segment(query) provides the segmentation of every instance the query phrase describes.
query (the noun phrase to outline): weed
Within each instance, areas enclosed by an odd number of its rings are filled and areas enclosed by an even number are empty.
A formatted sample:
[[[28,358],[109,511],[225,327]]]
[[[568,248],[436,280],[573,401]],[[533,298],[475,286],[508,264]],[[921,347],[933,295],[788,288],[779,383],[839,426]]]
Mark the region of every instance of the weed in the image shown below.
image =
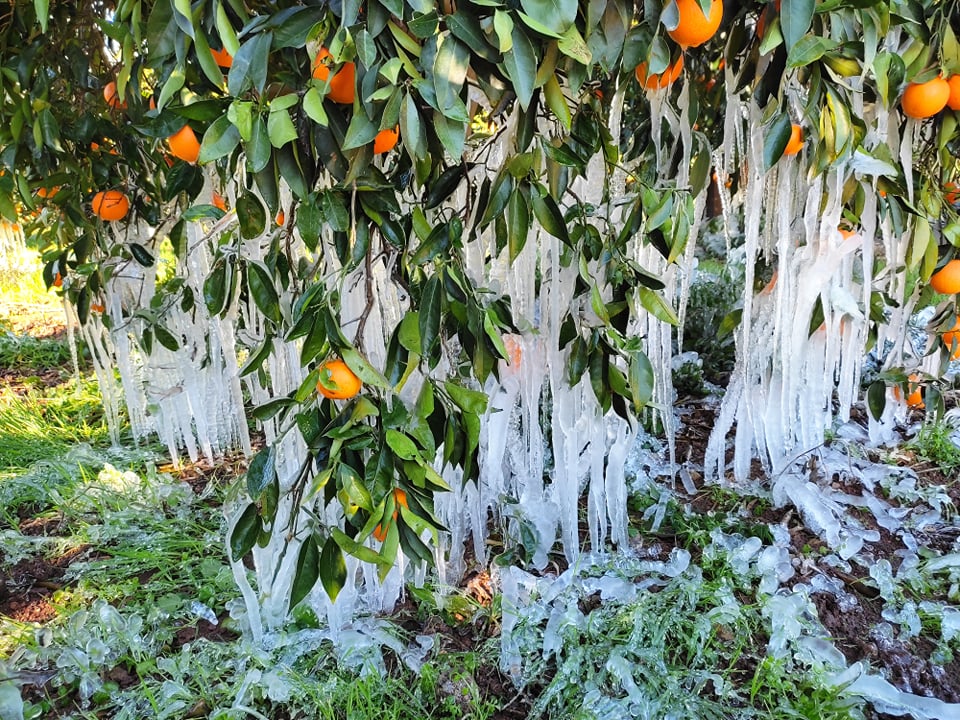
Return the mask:
[[[945,423],[928,423],[923,426],[917,435],[907,446],[915,452],[922,459],[937,465],[941,472],[947,476],[954,476],[960,469],[960,447],[954,437],[958,433],[955,429]]]

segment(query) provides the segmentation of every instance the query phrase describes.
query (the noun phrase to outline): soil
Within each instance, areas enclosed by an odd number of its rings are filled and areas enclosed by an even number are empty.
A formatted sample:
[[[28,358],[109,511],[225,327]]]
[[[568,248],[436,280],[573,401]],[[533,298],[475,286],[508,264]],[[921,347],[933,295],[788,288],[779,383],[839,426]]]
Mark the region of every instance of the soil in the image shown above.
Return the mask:
[[[883,601],[867,570],[859,567],[859,577],[815,560],[828,550],[825,542],[803,525],[792,504],[781,508],[768,507],[755,518],[758,523],[785,525],[790,532],[794,557],[812,559],[812,564],[802,565],[793,583],[808,581],[802,570],[813,568],[841,581],[856,601],[855,607],[841,609],[836,595],[825,592],[810,593],[820,621],[848,663],[861,662],[903,691],[954,703],[960,702],[960,656],[941,666],[929,660],[937,645],[936,639],[923,635],[905,640],[881,631]],[[713,421],[713,408],[698,403],[681,411],[683,422],[676,441],[678,460],[702,464]],[[921,486],[943,486],[956,507],[960,508],[960,481],[945,475],[936,465],[918,458],[910,451],[901,451],[896,455],[897,465],[913,468]],[[905,549],[902,539],[878,525],[872,513],[851,507],[850,513],[867,528],[880,532],[880,541],[867,544],[866,550],[876,559],[887,558],[895,573],[903,558],[896,552]],[[954,542],[960,534],[960,527],[945,525],[926,532],[913,534],[921,544],[939,553],[954,552]],[[686,498],[693,512],[705,514],[719,510],[716,498],[708,491]],[[863,495],[864,487],[858,480],[831,477],[833,488],[853,496]],[[867,708],[869,720],[885,720],[892,717]],[[762,466],[754,462],[752,473],[754,479],[765,480]],[[745,498],[744,508],[752,518],[755,499]],[[699,485],[701,477],[692,471],[693,480]],[[893,506],[899,503],[888,499]]]

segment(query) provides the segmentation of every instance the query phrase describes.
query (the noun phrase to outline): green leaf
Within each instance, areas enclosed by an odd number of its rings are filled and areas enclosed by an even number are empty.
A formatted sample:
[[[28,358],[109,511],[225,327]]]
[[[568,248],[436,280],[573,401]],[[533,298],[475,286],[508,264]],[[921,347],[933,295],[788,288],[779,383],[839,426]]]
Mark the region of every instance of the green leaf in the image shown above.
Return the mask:
[[[435,58],[433,67],[434,87],[436,94],[437,106],[443,116],[455,121],[465,123],[470,120],[465,104],[460,97],[469,67],[470,53],[469,49],[452,35],[443,36]]]
[[[679,319],[672,308],[661,295],[650,289],[645,287],[641,287],[636,290],[641,303],[648,312],[658,319],[671,325],[675,326],[679,326]]]
[[[380,565],[383,560],[377,552],[355,541],[338,528],[334,527],[330,529],[331,535],[337,544],[342,550],[364,562]]]
[[[788,56],[788,67],[795,68],[803,67],[817,61],[826,53],[838,47],[838,43],[828,38],[811,35],[805,35],[793,46]]]
[[[648,404],[653,397],[653,385],[654,381],[653,368],[648,357],[640,349],[630,355],[630,393],[634,408],[638,413]]]
[[[233,271],[232,266],[221,260],[216,263],[204,282],[203,291],[205,304],[211,315],[219,315],[225,307],[229,296],[228,292],[231,284]]]
[[[252,352],[245,362],[240,371],[240,377],[244,377],[258,370],[270,355],[273,347],[273,334],[267,332],[259,346]]]
[[[426,283],[422,294],[419,312],[419,332],[421,341],[419,353],[424,356],[429,356],[439,338],[443,289],[438,274],[433,274]]]
[[[391,428],[386,430],[385,438],[387,444],[396,456],[404,460],[412,460],[419,457],[419,452],[414,442],[405,434]]]
[[[134,259],[141,265],[145,267],[152,267],[155,261],[154,256],[143,246],[138,243],[130,243],[129,248]]]
[[[246,476],[246,484],[249,495],[253,501],[257,500],[265,488],[273,481],[275,474],[274,456],[272,447],[263,447],[250,462]]]
[[[789,52],[805,34],[810,27],[815,9],[815,0],[782,0],[780,8],[780,24],[786,47]]]
[[[294,607],[308,595],[315,585],[320,575],[321,556],[314,537],[311,533],[304,541],[299,550],[295,574],[290,593],[290,608]]]
[[[874,419],[880,421],[886,406],[886,384],[881,380],[877,380],[870,384],[867,393],[867,402],[869,410]]]
[[[463,411],[478,416],[483,415],[486,411],[488,402],[488,398],[485,393],[467,388],[453,381],[444,381],[444,387],[453,402]]]
[[[513,44],[513,51],[504,56],[504,66],[511,83],[523,110],[527,110],[533,95],[537,70],[537,59],[535,50],[533,45],[520,25],[515,24],[512,34]]]
[[[240,227],[241,236],[246,239],[253,239],[259,237],[263,232],[266,226],[266,211],[259,199],[253,193],[245,191],[238,197],[236,205],[236,212]]]
[[[426,196],[424,207],[430,209],[437,207],[459,186],[464,176],[465,168],[463,164],[457,164],[444,170],[439,177],[430,187]]]
[[[777,117],[768,130],[764,138],[763,157],[766,169],[771,168],[782,156],[790,139],[792,128],[792,123],[788,113],[782,112]]]
[[[303,242],[311,252],[315,252],[318,245],[324,217],[315,195],[311,195],[302,203],[298,204],[296,215],[296,224]]]
[[[281,314],[278,295],[271,276],[269,270],[259,263],[247,260],[247,276],[249,289],[256,305],[265,316],[276,322],[280,322]]]
[[[592,54],[589,47],[575,25],[572,25],[558,42],[558,49],[565,55],[585,66],[589,66],[592,62]]]
[[[515,261],[525,246],[529,232],[529,208],[527,200],[521,190],[522,186],[516,188],[511,195],[507,208],[507,221],[509,256],[511,263]]]
[[[416,100],[412,94],[408,93],[404,96],[399,118],[401,140],[409,155],[415,160],[426,157],[427,153],[427,140],[425,130],[422,126]]]
[[[213,123],[205,132],[202,140],[199,158],[200,163],[214,161],[231,153],[240,142],[239,130],[232,124],[225,113]]]
[[[252,120],[250,141],[246,144],[246,158],[253,173],[260,173],[270,162],[272,150],[266,125],[262,117],[258,116]]]
[[[319,562],[320,578],[324,588],[331,602],[335,601],[341,589],[345,586],[347,578],[347,569],[342,550],[332,536],[327,538],[322,551]]]
[[[342,358],[347,365],[358,377],[363,383],[384,389],[388,389],[391,386],[384,376],[378,371],[353,347],[348,346],[340,349],[340,353]]]
[[[235,97],[242,95],[244,91],[251,87],[255,88],[258,93],[262,93],[266,83],[269,54],[272,42],[272,32],[263,32],[245,41],[234,56],[233,62],[228,74],[227,85],[229,94]]]
[[[326,111],[323,105],[323,98],[316,87],[310,87],[303,96],[303,108],[309,118],[320,125],[327,126],[329,121]]]
[[[354,113],[346,132],[342,146],[342,150],[349,150],[361,147],[373,142],[378,132],[378,126],[368,119],[365,113],[364,112]]]
[[[224,81],[222,71],[213,57],[206,37],[202,31],[196,33],[194,39],[197,59],[204,74],[213,85],[218,88],[222,88]]]
[[[34,0],[34,8],[38,23],[40,24],[41,32],[45,34],[47,32],[49,16],[49,0]]]
[[[552,196],[546,193],[542,195],[535,188],[530,192],[531,203],[537,220],[544,229],[567,245],[571,244],[566,224],[558,206]]]
[[[230,534],[229,545],[233,562],[239,562],[245,555],[251,551],[255,544],[262,528],[262,524],[256,505],[251,503],[245,509],[239,518]]]
[[[279,148],[287,143],[297,139],[298,134],[294,125],[288,108],[275,111],[272,109],[267,118],[267,129],[270,142],[273,147]]]
[[[158,323],[153,326],[154,335],[158,342],[165,348],[173,352],[177,351],[179,349],[180,345],[179,341],[162,325]]]
[[[398,329],[398,340],[401,346],[405,348],[408,352],[419,354],[421,351],[421,344],[419,328],[419,313],[415,311],[408,311],[402,319]]]

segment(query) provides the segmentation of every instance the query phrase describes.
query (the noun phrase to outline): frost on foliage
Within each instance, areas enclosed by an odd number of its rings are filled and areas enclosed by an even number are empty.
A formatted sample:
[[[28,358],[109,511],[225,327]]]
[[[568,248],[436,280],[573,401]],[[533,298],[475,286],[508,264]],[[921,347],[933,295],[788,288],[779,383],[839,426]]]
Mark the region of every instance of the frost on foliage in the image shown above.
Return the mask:
[[[125,404],[131,429],[137,439],[156,433],[176,462],[184,450],[193,462],[202,456],[210,460],[235,447],[250,452],[250,441],[245,418],[234,329],[234,316],[211,316],[203,301],[203,284],[212,263],[211,249],[196,223],[187,224],[188,257],[178,261],[177,276],[196,300],[190,310],[184,310],[179,301],[151,306],[157,289],[157,265],[145,267],[132,260],[112,259],[104,263],[103,314],[92,310],[80,330],[88,348],[107,411],[106,417],[115,443],[118,439],[120,401]],[[176,342],[177,350],[171,350],[155,338],[148,352],[143,345],[144,332],[153,332],[153,325],[136,312],[149,306],[157,321]],[[135,225],[140,244],[149,245],[154,229]],[[76,314],[70,309],[70,324],[77,323]]]
[[[733,172],[736,157],[743,188],[736,199],[744,217],[745,282],[742,323],[736,332],[737,362],[710,441],[705,466],[708,476],[726,481],[726,437],[734,435],[733,475],[740,483],[748,479],[751,459],[758,456],[772,473],[788,467],[795,455],[822,445],[824,429],[849,419],[850,407],[860,400],[860,373],[872,292],[884,291],[898,304],[879,327],[879,347],[891,346],[883,359],[885,366],[901,364],[911,353],[903,341],[913,302],[906,295],[904,273],[890,270],[903,265],[911,233],[897,234],[881,214],[872,184],[877,176],[896,173],[887,163],[867,163],[862,156],[830,167],[823,175],[811,178],[806,172],[803,155],[782,158],[766,173],[762,156],[765,127],[758,107],[738,97],[730,84],[724,142],[719,165],[727,173]],[[910,138],[899,138],[887,112],[878,106],[860,110],[867,126],[868,146],[884,144],[904,163],[910,162]],[[861,225],[849,239],[841,235],[843,187],[848,180],[858,180],[867,190]],[[760,260],[773,272],[773,279],[755,296],[755,268]],[[871,437],[881,437],[894,418],[891,410],[878,425],[871,417]],[[874,278],[875,244],[887,260],[887,268]],[[823,311],[821,327],[811,327],[816,309]],[[724,219],[731,219],[725,206]]]

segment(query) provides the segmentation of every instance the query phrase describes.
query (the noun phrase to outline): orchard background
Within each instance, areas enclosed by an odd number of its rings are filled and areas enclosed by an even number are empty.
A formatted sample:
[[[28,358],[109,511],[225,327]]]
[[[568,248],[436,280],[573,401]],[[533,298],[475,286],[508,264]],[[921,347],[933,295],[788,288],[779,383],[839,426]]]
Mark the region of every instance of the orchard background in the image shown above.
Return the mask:
[[[172,677],[196,696],[183,646],[155,634],[157,648],[180,650],[180,661],[147,665],[117,599],[75,612],[124,639],[121,647],[73,652],[15,632],[0,666],[0,716],[136,716],[148,703],[159,717],[319,713],[310,653],[389,681],[423,668],[437,642],[422,623],[412,637],[394,636],[389,619],[414,601],[433,608],[451,626],[486,617],[501,685],[518,687],[524,712],[556,717],[762,716],[786,701],[795,716],[949,715],[960,696],[951,682],[958,625],[953,487],[958,466],[953,426],[960,280],[957,157],[960,98],[960,10],[951,3],[787,0],[777,3],[558,1],[260,3],[240,1],[67,3],[12,2],[0,20],[0,210],[8,259],[25,246],[40,253],[44,287],[63,301],[78,389],[88,367],[102,396],[102,444],[170,459],[130,460],[132,477],[89,457],[76,462],[120,495],[136,486],[147,504],[122,521],[136,528],[161,504],[169,526],[186,521],[169,474],[232,467],[194,539],[215,588],[198,600],[177,585],[169,612],[230,625],[231,691],[176,703]],[[7,523],[12,548],[23,548],[25,515],[56,507],[63,517],[120,512],[125,502],[73,489],[22,502],[33,466],[19,454]],[[857,612],[851,588],[877,605],[856,618],[847,640],[877,632],[873,649],[826,643]],[[442,672],[453,691],[415,698],[437,711],[461,690],[481,716],[485,699],[471,669],[467,691]],[[713,526],[697,520],[706,495],[724,512]],[[11,569],[32,555],[3,550]],[[930,461],[932,475],[895,466]],[[739,635],[750,648],[722,648]],[[23,415],[7,426],[21,438]]]

